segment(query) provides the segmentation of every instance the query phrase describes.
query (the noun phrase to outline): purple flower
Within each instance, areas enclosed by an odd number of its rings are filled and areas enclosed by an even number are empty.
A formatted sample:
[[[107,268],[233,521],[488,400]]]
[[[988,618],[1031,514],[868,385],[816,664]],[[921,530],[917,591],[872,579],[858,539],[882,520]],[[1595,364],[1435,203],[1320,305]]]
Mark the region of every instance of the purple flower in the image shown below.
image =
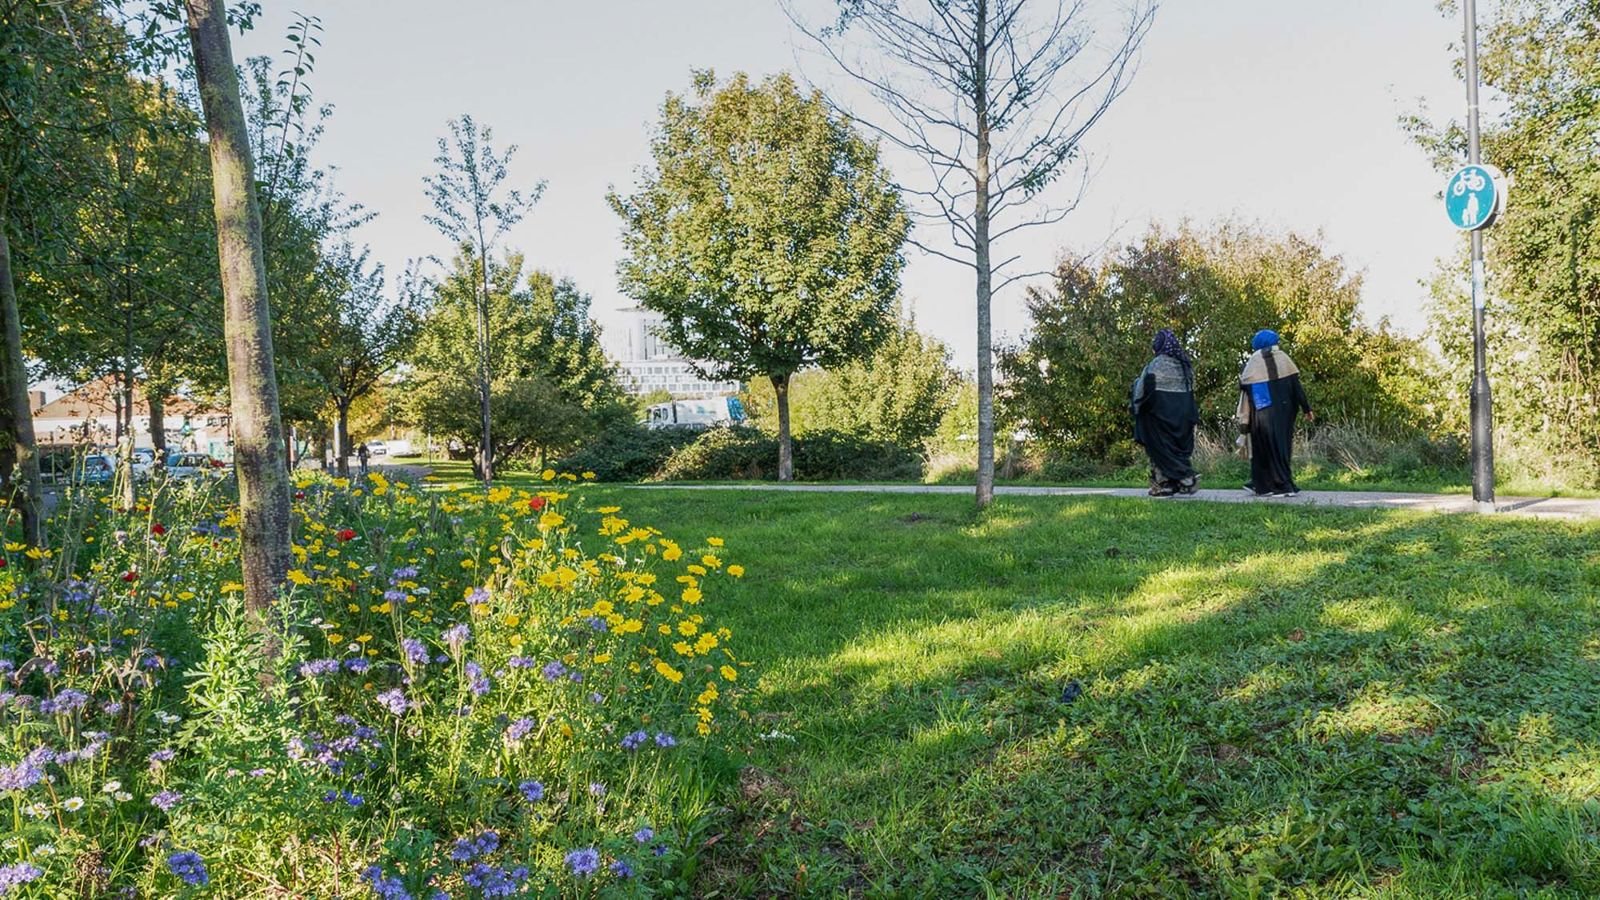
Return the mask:
[[[673,736],[664,732],[658,732],[655,737],[655,741],[658,746],[664,748],[670,748],[676,746],[677,742]]]
[[[366,881],[371,885],[374,895],[382,900],[413,900],[412,896],[406,889],[402,880],[397,876],[385,876],[381,867],[377,865],[371,865],[361,875],[362,880]]]
[[[652,853],[657,857],[665,856],[669,851],[668,846],[659,843],[652,848]]]
[[[634,875],[634,871],[632,867],[626,860],[618,859],[611,864],[609,868],[611,872],[619,878],[624,879],[630,878]]]
[[[175,758],[175,750],[170,748],[162,748],[151,753],[147,758],[152,767],[171,761]]]
[[[396,584],[401,581],[415,578],[418,574],[418,569],[413,566],[407,566],[396,569],[391,575],[390,580],[392,584]]]
[[[35,880],[43,874],[42,870],[33,864],[24,862],[0,867],[0,896],[7,894],[11,889]]]
[[[575,670],[569,673],[568,676],[569,680],[575,683],[582,683],[584,679],[583,673]]]
[[[102,710],[108,715],[115,716],[121,713],[124,707],[123,703],[116,701],[106,701],[102,706]]]
[[[477,604],[486,602],[490,596],[488,590],[482,587],[475,587],[468,597],[467,602],[471,604]]]
[[[552,660],[541,669],[541,676],[547,681],[553,682],[559,679],[568,672],[565,665],[557,660]]]
[[[483,898],[501,898],[515,896],[528,875],[528,869],[524,867],[508,870],[482,863],[476,863],[463,879],[469,887],[477,888]]]
[[[649,735],[647,731],[639,730],[625,736],[620,743],[621,748],[630,752],[636,751],[649,740]]]
[[[538,663],[534,658],[523,656],[513,656],[508,660],[508,664],[511,668],[518,669],[526,669],[535,667]]]
[[[519,790],[524,798],[529,802],[537,802],[542,800],[545,795],[545,789],[541,782],[534,780],[523,781],[519,786]]]
[[[42,699],[39,703],[38,708],[41,713],[68,713],[81,708],[87,704],[89,698],[84,692],[72,689],[66,689],[57,693],[55,697]]]
[[[376,698],[380,704],[396,716],[403,716],[410,705],[403,690],[399,688],[394,688],[379,694]]]
[[[650,842],[655,837],[655,832],[647,826],[639,829],[632,835],[635,841],[642,844]]]
[[[596,616],[592,616],[586,621],[591,629],[597,632],[606,632],[608,628],[605,620]]]
[[[600,858],[597,850],[592,847],[572,851],[566,854],[565,861],[574,875],[580,877],[587,877],[598,871]]]
[[[605,797],[607,793],[607,789],[605,784],[598,782],[592,782],[588,788],[588,792],[593,796],[597,798],[601,798]]]
[[[345,660],[344,667],[349,671],[356,674],[365,674],[370,668],[370,663],[367,659],[361,658],[353,658]]]
[[[535,723],[532,719],[524,717],[516,720],[505,730],[504,739],[511,744],[520,741],[532,732]]]
[[[402,648],[407,659],[414,664],[425,665],[429,660],[429,653],[422,641],[414,638],[405,638],[402,642]]]
[[[407,596],[404,591],[393,589],[385,591],[383,595],[384,600],[393,604],[399,604],[404,602]]]
[[[0,793],[27,790],[42,781],[46,774],[44,766],[54,760],[55,754],[47,748],[38,748],[13,766],[0,768]]]
[[[209,883],[208,874],[203,860],[198,854],[191,851],[178,851],[168,855],[167,864],[170,870],[185,883],[191,886],[203,886]]]
[[[163,790],[151,798],[151,804],[165,812],[170,812],[183,798],[181,794],[175,791],[169,790]]]
[[[465,623],[458,623],[445,631],[441,636],[453,653],[457,653],[460,649],[470,638],[471,634],[469,626]]]
[[[335,659],[318,659],[303,663],[299,668],[299,674],[304,678],[310,678],[321,677],[336,674],[340,667],[340,662]]]
[[[482,696],[488,693],[490,689],[490,681],[484,674],[482,666],[475,662],[469,662],[464,666],[464,671],[470,683],[470,689],[474,696]]]
[[[597,692],[591,692],[589,695],[589,700],[595,704],[602,704],[605,699],[603,695]]]

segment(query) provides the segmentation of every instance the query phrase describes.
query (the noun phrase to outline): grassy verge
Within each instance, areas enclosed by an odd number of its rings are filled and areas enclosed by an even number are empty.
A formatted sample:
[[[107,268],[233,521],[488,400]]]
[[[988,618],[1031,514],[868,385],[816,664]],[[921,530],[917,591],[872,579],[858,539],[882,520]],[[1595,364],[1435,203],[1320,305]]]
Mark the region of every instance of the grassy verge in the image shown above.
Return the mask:
[[[1299,895],[1424,897],[1518,895],[1591,896],[1600,890],[1600,609],[1600,527],[1532,522],[1285,508],[1006,498],[977,518],[965,497],[695,493],[588,487],[686,540],[716,534],[750,574],[719,604],[746,657],[761,660],[759,731],[722,837],[710,849],[700,888],[734,895],[1065,896]]]

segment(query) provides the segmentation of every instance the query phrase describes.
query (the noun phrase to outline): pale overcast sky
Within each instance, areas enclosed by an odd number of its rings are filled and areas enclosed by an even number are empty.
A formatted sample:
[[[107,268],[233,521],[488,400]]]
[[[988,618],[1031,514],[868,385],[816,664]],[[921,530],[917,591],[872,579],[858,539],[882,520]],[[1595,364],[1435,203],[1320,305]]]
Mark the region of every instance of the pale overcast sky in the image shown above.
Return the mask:
[[[1460,41],[1459,19],[1441,16],[1431,0],[1164,0],[1131,88],[1086,143],[1099,171],[1082,206],[1065,223],[1031,232],[1012,246],[1035,269],[1047,269],[1063,248],[1091,248],[1135,238],[1150,222],[1237,216],[1275,227],[1324,232],[1329,245],[1365,276],[1365,311],[1416,333],[1424,324],[1422,281],[1456,239],[1436,200],[1441,179],[1399,129],[1396,118],[1425,99],[1436,115],[1457,115],[1463,91],[1452,75],[1450,47]],[[452,0],[267,0],[259,28],[235,42],[236,55],[277,54],[295,9],[321,16],[325,31],[312,85],[318,100],[336,106],[317,156],[346,194],[379,214],[358,235],[395,274],[409,258],[451,249],[421,218],[427,209],[422,186],[447,119],[467,112],[495,129],[497,142],[520,144],[512,175],[525,184],[548,179],[546,196],[509,238],[535,265],[572,278],[595,299],[596,317],[616,335],[617,310],[629,303],[617,290],[618,221],[603,199],[609,186],[627,187],[647,157],[648,130],[666,91],[685,91],[694,67],[762,75],[802,64],[805,74],[832,84],[833,75],[790,29],[775,0]],[[974,365],[971,271],[911,249],[904,285],[922,327],[949,343],[963,369]],[[1012,286],[995,304],[998,336],[1016,338],[1027,327],[1020,286]],[[1091,0],[1090,6],[1114,11],[1116,0]]]

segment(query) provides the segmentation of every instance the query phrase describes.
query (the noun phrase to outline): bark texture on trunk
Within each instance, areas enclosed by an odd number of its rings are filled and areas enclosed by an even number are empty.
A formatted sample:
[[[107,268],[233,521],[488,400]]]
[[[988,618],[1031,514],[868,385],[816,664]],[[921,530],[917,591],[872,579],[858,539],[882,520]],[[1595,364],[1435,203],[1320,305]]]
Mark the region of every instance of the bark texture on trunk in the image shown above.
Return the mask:
[[[986,78],[989,55],[987,2],[979,0],[975,20],[976,46],[973,96],[977,135],[974,193],[974,227],[975,237],[978,413],[978,454],[976,480],[976,503],[980,509],[992,503],[994,489],[994,427],[991,302],[992,298],[992,278],[990,248],[990,131],[988,86]]]
[[[350,451],[348,421],[348,405],[338,406],[336,413],[335,438],[335,454],[337,459],[336,470],[339,477],[349,477],[349,459]]]
[[[491,388],[492,379],[490,353],[489,289],[486,253],[480,260],[482,271],[482,294],[477,311],[478,349],[478,373],[481,422],[481,437],[478,466],[481,478],[486,485],[494,478],[494,458],[491,431]],[[484,245],[481,226],[479,232],[480,247]]]
[[[9,242],[6,234],[4,200],[0,198],[0,317],[3,321],[3,365],[0,369],[0,378],[4,383],[4,403],[10,419],[7,440],[16,471],[14,489],[7,497],[21,513],[24,542],[35,547],[42,543],[43,491],[28,391],[28,380],[22,352],[19,310],[11,266]]]
[[[779,452],[778,481],[789,482],[794,480],[793,454],[790,419],[789,391],[790,375],[771,375],[777,404],[779,424]]]
[[[290,494],[278,400],[261,232],[250,148],[226,22],[225,0],[185,0],[208,136],[223,291],[235,465],[240,493],[242,567],[246,607],[260,615],[273,604],[290,565]]]
[[[163,459],[166,451],[166,434],[164,417],[165,413],[164,402],[166,390],[161,386],[154,386],[147,384],[145,390],[147,403],[149,410],[149,431],[152,449],[157,462]]]

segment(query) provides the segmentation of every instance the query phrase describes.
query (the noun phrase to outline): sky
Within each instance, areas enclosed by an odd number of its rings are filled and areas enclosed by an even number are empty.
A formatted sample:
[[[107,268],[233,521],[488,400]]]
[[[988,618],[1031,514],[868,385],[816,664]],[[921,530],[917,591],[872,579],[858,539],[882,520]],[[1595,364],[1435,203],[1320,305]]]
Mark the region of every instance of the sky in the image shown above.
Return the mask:
[[[264,0],[264,14],[254,31],[235,37],[235,55],[281,54],[294,11],[321,16],[323,41],[310,82],[317,101],[335,107],[315,157],[345,194],[378,215],[355,234],[394,275],[413,257],[449,254],[450,245],[422,220],[429,207],[422,188],[448,119],[467,113],[493,128],[496,143],[518,145],[511,169],[513,184],[549,183],[542,200],[505,239],[535,266],[572,279],[594,298],[594,313],[615,347],[628,301],[618,290],[619,221],[604,200],[611,186],[627,191],[647,157],[650,130],[666,92],[687,90],[693,69],[764,74],[793,70],[853,104],[862,102],[791,27],[775,0],[453,0]],[[1397,119],[1426,105],[1436,117],[1459,115],[1465,93],[1451,72],[1461,25],[1437,11],[1434,0],[1164,0],[1146,41],[1132,86],[1084,142],[1095,170],[1082,204],[1061,224],[1022,233],[1008,248],[1031,270],[1048,270],[1061,254],[1131,243],[1153,223],[1242,219],[1274,229],[1324,234],[1326,244],[1364,278],[1364,314],[1418,334],[1426,324],[1422,284],[1457,239],[1439,206],[1440,177],[1401,131]],[[960,367],[972,369],[976,345],[972,272],[910,248],[903,289],[921,327],[948,343]],[[1022,338],[1028,325],[1020,282],[995,298],[995,331],[1000,341]],[[1122,0],[1088,0],[1091,8],[1114,13]]]

